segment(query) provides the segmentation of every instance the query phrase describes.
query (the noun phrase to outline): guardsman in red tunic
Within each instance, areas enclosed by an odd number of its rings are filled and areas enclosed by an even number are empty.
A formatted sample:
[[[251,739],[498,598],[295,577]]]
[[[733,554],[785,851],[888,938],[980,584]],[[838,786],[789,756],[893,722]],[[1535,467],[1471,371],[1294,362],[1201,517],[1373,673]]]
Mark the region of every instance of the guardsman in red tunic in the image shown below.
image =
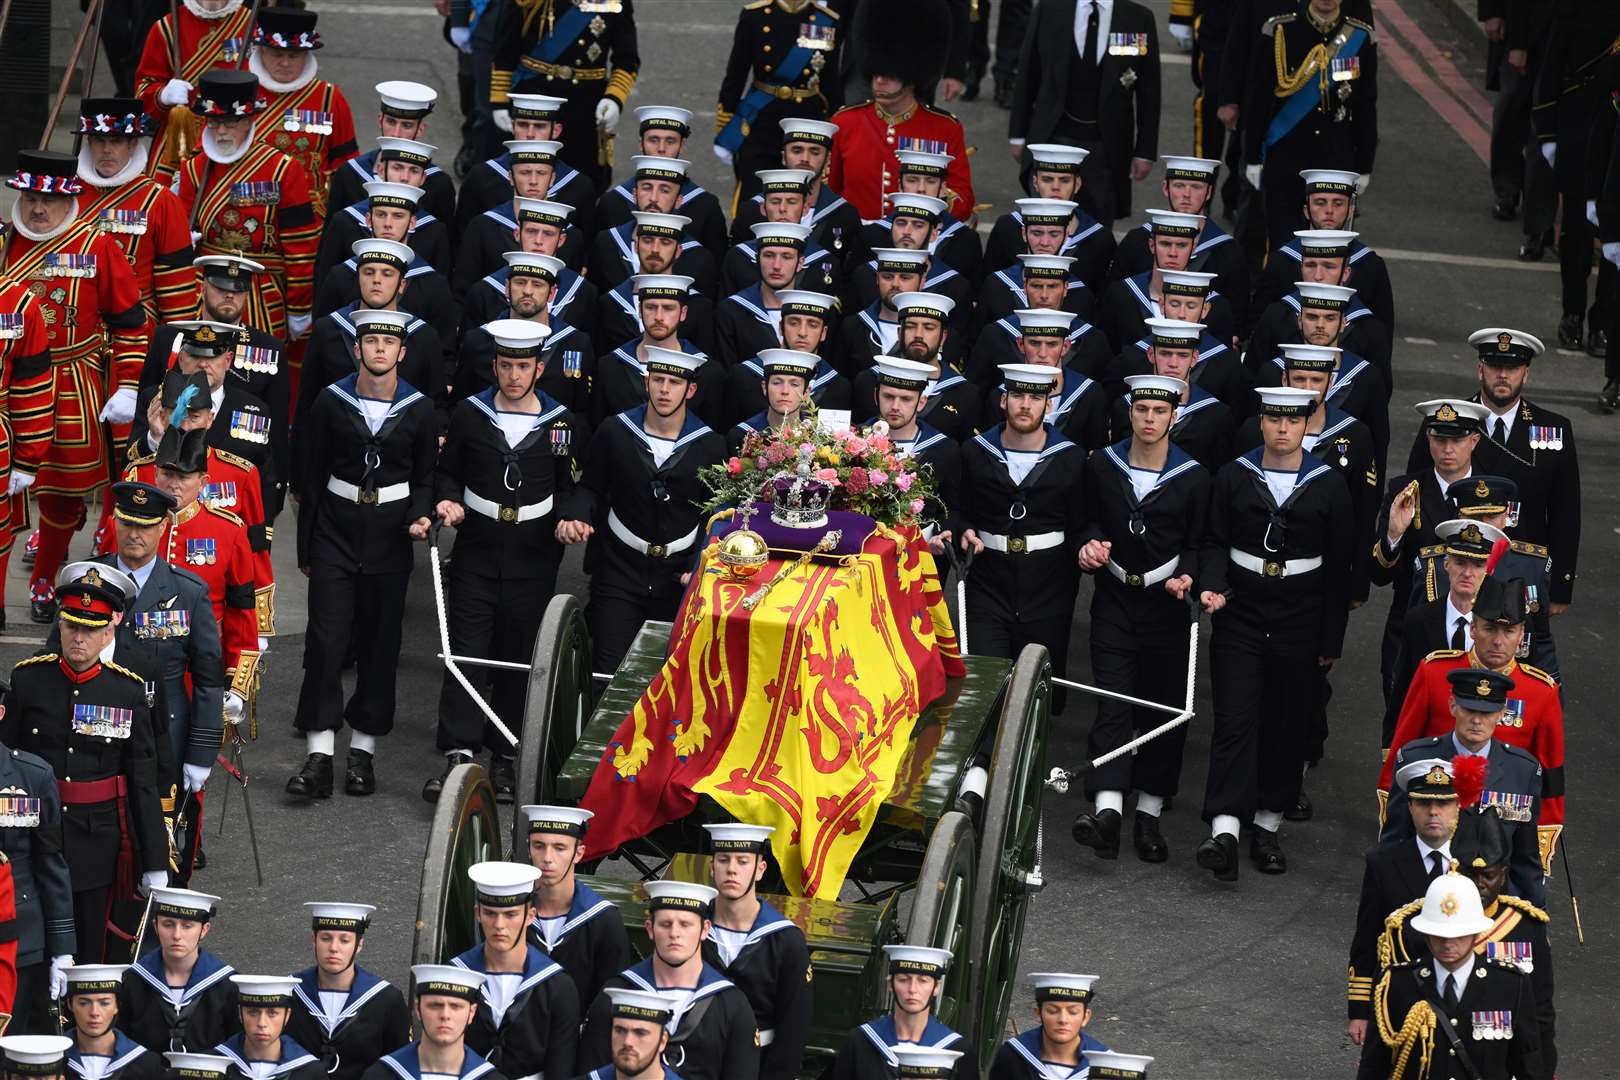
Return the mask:
[[[79,153],[78,175],[85,187],[78,197],[79,216],[116,241],[130,260],[147,317],[159,323],[187,317],[194,312],[197,301],[196,275],[192,268],[191,240],[186,214],[173,192],[148,176],[149,152],[143,140],[153,129],[152,121],[144,113],[141,101],[133,98],[87,98],[82,101],[79,134],[85,138]]]
[[[22,192],[0,250],[0,273],[11,280],[29,280],[29,291],[43,303],[54,378],[48,409],[52,425],[51,443],[32,487],[40,517],[40,536],[31,589],[31,617],[38,623],[54,619],[54,581],[71,536],[85,521],[84,499],[109,481],[109,456],[102,423],[128,424],[133,417],[141,360],[145,349],[147,324],[131,267],[118,243],[79,215],[77,197],[83,188],[73,156],[49,152],[23,151],[18,154],[18,172],[6,184]]]
[[[189,106],[195,85],[210,69],[239,67],[244,55],[252,5],[239,0],[183,0],[172,15],[165,15],[149,30],[136,71],[136,93],[158,125],[151,167],[170,172],[197,147],[201,124]]]
[[[303,337],[309,329],[313,294],[313,268],[321,226],[311,203],[309,174],[298,160],[255,141],[254,129],[260,105],[258,79],[245,71],[212,72],[202,78],[194,107],[205,119],[200,152],[187,159],[180,171],[178,193],[199,234],[198,254],[247,256],[266,268],[254,276],[252,293],[243,313],[243,323],[289,341]]]
[[[51,376],[51,359],[44,305],[33,296],[28,283],[0,281],[0,477],[6,480],[0,498],[0,630],[4,630],[4,586],[14,535],[28,526],[26,489],[32,485],[49,446],[52,428],[54,382]]]
[[[255,139],[299,160],[309,174],[317,220],[324,220],[331,178],[336,169],[358,154],[353,116],[348,102],[336,85],[317,77],[318,66],[313,52],[322,47],[313,11],[281,7],[261,8],[247,67],[260,80],[262,122],[256,126]]]

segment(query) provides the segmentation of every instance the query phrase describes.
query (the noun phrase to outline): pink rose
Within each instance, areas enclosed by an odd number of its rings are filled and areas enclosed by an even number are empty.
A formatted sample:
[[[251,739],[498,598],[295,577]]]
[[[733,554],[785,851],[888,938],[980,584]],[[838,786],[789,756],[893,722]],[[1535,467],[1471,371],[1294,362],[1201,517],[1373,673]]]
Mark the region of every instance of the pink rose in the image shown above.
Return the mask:
[[[866,440],[858,436],[852,435],[845,441],[845,448],[847,453],[856,456],[860,456],[866,453],[868,448],[868,444]]]
[[[879,486],[885,483],[889,480],[889,474],[880,469],[872,469],[869,473],[869,479],[873,487]]]
[[[742,463],[738,457],[731,457],[727,463],[727,470],[730,475],[735,476],[742,472]]]
[[[835,486],[838,482],[838,474],[836,469],[828,467],[816,471],[814,475],[816,479]]]
[[[902,472],[895,477],[895,485],[901,492],[909,492],[915,480],[914,474]]]
[[[868,441],[870,448],[875,452],[882,454],[887,453],[890,449],[892,444],[886,436],[879,434],[871,437]]]
[[[911,500],[909,505],[910,511],[913,515],[920,514],[924,507],[924,501],[919,498]]]
[[[791,449],[785,444],[781,442],[773,442],[766,450],[764,458],[772,464],[780,464],[786,462],[792,455]]]

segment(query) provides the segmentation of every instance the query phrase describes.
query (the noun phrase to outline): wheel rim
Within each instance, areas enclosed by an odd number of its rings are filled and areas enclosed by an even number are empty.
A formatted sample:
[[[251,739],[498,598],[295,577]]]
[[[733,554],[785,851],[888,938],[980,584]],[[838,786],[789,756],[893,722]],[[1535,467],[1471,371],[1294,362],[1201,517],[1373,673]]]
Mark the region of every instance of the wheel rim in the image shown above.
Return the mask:
[[[476,862],[498,860],[500,828],[493,789],[483,768],[475,763],[457,766],[448,776],[434,814],[423,865],[413,947],[413,963],[443,963],[477,943],[478,936],[473,913],[474,891],[465,871]]]
[[[978,1024],[980,1063],[985,1068],[998,1047],[1016,981],[1023,932],[1031,895],[1027,875],[1035,866],[1046,740],[1050,716],[1050,663],[1045,647],[1031,645],[1022,650],[1010,679],[991,763],[973,902],[973,925],[978,935],[971,984],[975,999],[973,1011]]]
[[[957,959],[949,969],[935,1009],[938,1019],[961,1034],[971,1046],[974,1027],[971,965],[961,960],[972,955],[973,938],[972,905],[976,872],[974,829],[965,814],[951,810],[940,821],[929,841],[917,882],[905,944],[947,949]]]
[[[574,596],[562,593],[552,598],[543,617],[532,656],[516,772],[515,806],[549,802],[555,789],[555,779],[576,744],[588,716],[590,681],[590,643],[582,611]],[[527,835],[520,814],[514,814],[511,849],[516,853],[526,849]]]

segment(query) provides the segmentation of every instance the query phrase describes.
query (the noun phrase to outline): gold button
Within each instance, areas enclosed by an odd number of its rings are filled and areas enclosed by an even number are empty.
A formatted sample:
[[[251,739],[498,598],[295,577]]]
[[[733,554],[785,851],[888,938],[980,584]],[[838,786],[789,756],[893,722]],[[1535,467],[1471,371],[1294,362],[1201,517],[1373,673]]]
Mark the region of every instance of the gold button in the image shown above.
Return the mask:
[[[771,30],[771,26],[767,24],[762,27],[762,33],[769,33]]]
[[[39,730],[37,727],[32,729],[32,734],[37,735],[39,734]]]
[[[768,53],[772,51],[771,45],[767,43],[762,46],[762,51]]]
[[[67,753],[71,754],[74,752],[74,748],[70,746],[70,747],[67,748]]]

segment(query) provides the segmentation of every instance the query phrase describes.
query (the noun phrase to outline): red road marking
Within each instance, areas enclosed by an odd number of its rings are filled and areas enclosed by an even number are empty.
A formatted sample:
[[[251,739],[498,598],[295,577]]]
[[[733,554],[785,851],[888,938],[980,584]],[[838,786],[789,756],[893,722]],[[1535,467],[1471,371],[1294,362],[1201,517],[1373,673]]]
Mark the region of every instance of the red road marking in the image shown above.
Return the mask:
[[[1432,110],[1448,123],[1482,163],[1489,163],[1489,131],[1469,110],[1436,82],[1394,34],[1385,34],[1379,43],[1380,51],[1397,73],[1429,106]],[[1408,18],[1387,2],[1379,2],[1376,6],[1379,16],[1392,16],[1390,20],[1399,26],[1403,21],[1415,30]]]
[[[1446,88],[1488,128],[1492,122],[1492,106],[1480,90],[1461,73],[1450,59],[1442,52],[1405,11],[1390,0],[1375,0],[1379,19],[1391,26],[1415,48],[1423,59],[1434,71]]]

